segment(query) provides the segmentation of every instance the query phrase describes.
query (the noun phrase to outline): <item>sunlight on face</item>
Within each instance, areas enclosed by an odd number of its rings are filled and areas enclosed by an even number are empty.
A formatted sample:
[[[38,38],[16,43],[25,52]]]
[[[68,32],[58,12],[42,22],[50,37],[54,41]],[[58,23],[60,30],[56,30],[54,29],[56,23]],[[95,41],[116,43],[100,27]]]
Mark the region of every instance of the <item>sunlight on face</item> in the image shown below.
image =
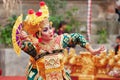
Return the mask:
[[[53,31],[52,25],[51,27],[49,24],[46,24],[43,28],[41,34],[42,39],[45,40],[52,40],[54,32]]]

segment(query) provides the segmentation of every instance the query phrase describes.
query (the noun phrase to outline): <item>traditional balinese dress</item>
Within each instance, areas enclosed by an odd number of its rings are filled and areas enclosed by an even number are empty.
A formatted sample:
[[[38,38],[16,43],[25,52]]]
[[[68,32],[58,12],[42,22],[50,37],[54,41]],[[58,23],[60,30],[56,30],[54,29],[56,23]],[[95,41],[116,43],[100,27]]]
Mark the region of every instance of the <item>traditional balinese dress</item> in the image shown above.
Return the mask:
[[[80,34],[76,33],[71,33],[73,34],[65,34],[54,37],[54,39],[48,44],[43,43],[41,42],[40,44],[39,42],[37,46],[33,45],[35,44],[29,41],[23,40],[22,47],[21,47],[23,51],[24,51],[31,56],[30,59],[30,63],[31,63],[28,68],[27,73],[27,79],[30,80],[71,80],[69,73],[65,70],[64,65],[63,59],[64,59],[63,49],[69,46],[75,44],[73,45],[79,44],[81,46],[85,48],[87,42],[86,41],[84,37]],[[40,47],[39,48],[39,49],[36,48]]]

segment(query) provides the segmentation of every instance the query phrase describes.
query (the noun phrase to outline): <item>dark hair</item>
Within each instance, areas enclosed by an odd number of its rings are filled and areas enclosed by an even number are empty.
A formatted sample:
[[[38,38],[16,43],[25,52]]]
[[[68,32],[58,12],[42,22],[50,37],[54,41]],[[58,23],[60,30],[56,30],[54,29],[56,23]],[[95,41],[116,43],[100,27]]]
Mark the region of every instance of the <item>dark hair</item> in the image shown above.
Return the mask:
[[[59,24],[58,28],[59,30],[62,26],[67,24],[67,22],[63,21],[62,20]]]
[[[39,38],[39,32],[38,30],[35,34],[35,37],[38,38]]]
[[[116,37],[116,39],[120,39],[120,35]]]

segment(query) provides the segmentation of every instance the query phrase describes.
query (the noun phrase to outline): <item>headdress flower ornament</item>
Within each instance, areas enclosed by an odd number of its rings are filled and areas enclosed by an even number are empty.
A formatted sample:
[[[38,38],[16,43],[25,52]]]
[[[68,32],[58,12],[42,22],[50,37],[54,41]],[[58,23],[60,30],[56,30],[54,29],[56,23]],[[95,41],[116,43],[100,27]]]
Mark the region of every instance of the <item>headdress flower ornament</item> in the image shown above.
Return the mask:
[[[30,34],[35,34],[37,31],[42,29],[43,25],[49,23],[48,17],[49,19],[49,13],[48,8],[45,3],[46,2],[41,1],[43,2],[40,2],[40,8],[38,12],[35,12],[33,9],[29,9],[28,11],[28,15],[26,17],[25,21],[23,23],[23,29]]]

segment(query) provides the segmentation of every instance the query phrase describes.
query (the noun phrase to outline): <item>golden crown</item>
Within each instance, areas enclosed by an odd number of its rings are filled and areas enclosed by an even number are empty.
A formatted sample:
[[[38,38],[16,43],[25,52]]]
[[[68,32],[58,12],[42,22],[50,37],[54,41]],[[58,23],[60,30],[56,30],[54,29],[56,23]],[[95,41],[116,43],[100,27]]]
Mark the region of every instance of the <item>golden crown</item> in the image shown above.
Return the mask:
[[[23,29],[30,34],[34,34],[43,27],[44,24],[49,22],[48,17],[49,19],[49,13],[48,8],[45,3],[46,2],[41,1],[40,4],[40,8],[38,12],[36,12],[32,9],[29,9],[28,12],[28,16],[27,14],[26,18],[23,23]]]

